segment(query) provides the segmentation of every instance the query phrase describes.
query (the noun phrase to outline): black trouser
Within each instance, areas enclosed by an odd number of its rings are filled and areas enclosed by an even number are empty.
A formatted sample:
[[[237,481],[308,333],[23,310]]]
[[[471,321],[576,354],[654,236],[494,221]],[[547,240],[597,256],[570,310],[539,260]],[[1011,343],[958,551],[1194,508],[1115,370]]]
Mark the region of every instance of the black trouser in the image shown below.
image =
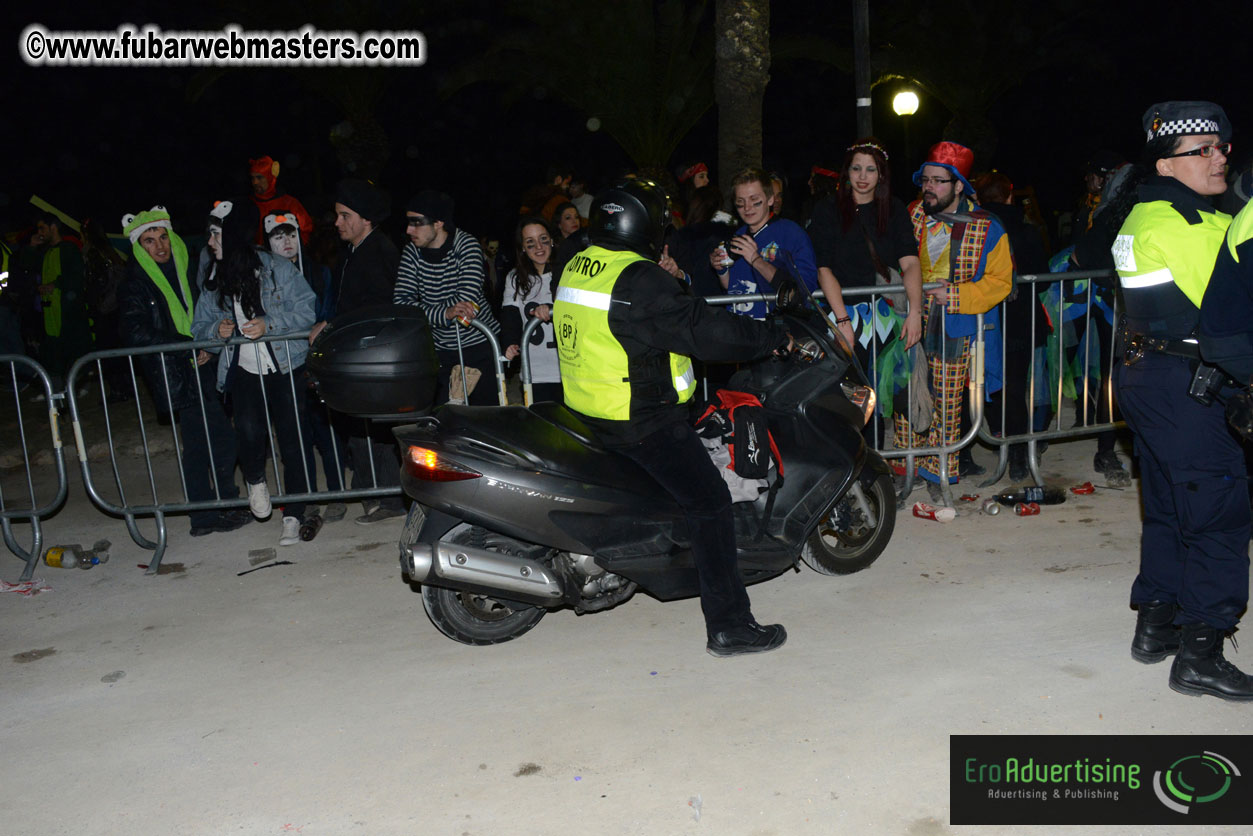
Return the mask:
[[[330,410],[315,394],[306,387],[305,424],[309,432],[304,436],[306,465],[311,479],[315,481],[315,448],[321,459],[328,492],[342,490],[344,470],[349,461],[348,440],[339,427],[332,424]],[[298,379],[297,386],[303,385]]]
[[[701,604],[708,632],[713,633],[740,626],[752,618],[748,594],[738,571],[731,497],[727,487],[693,428],[679,419],[637,443],[613,449],[639,464],[671,495],[684,511],[691,542],[691,550],[699,580]]]
[[[308,491],[301,438],[309,433],[302,423],[305,410],[305,390],[302,382],[293,387],[293,375],[276,372],[258,376],[237,366],[233,371],[230,385],[236,430],[239,442],[239,459],[244,476],[249,485],[266,481],[265,464],[269,449],[269,426],[273,426],[274,436],[283,465],[282,494],[300,494]],[[305,502],[290,502],[284,506],[282,515],[301,518],[305,507]],[[295,370],[296,382],[302,379],[303,365]]]
[[[333,412],[332,431],[346,434],[353,473],[351,488],[357,490],[375,487],[400,487],[400,480],[397,444],[392,431],[392,424],[374,422]],[[404,510],[404,498],[398,495],[364,500],[367,505],[372,501],[378,501],[382,507],[398,510]]]
[[[211,363],[200,368],[204,413],[199,405],[177,410],[182,448],[181,464],[186,486],[187,499],[191,502],[236,498],[239,494],[234,475],[237,457],[236,436],[218,395],[213,374],[204,372],[215,365]],[[192,527],[205,526],[216,520],[220,512],[216,509],[190,512],[190,519]]]
[[[1187,394],[1195,360],[1150,352],[1132,366],[1119,365],[1115,371],[1117,395],[1124,418],[1135,434],[1135,450],[1140,460],[1143,517],[1140,570],[1131,590],[1131,604],[1168,601],[1180,606],[1179,624],[1202,622],[1224,631],[1235,626],[1248,601],[1250,513],[1243,452],[1227,425],[1223,403],[1201,404]]]

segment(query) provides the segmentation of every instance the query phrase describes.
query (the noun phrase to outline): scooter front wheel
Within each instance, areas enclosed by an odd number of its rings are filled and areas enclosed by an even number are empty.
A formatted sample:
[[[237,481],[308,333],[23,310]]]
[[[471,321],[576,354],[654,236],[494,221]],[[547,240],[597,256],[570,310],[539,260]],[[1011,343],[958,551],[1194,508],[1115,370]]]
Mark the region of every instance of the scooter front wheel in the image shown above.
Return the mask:
[[[527,607],[515,610],[505,603],[484,594],[423,585],[422,598],[425,611],[434,625],[446,636],[462,643],[478,646],[496,644],[515,639],[532,629],[545,615],[546,610],[539,607]]]
[[[872,526],[852,495],[847,494],[839,500],[806,541],[802,549],[801,559],[817,572],[829,575],[845,575],[860,571],[871,565],[886,548],[894,529],[896,509],[896,498],[891,475],[881,474],[865,493],[866,499],[876,519],[876,525]]]

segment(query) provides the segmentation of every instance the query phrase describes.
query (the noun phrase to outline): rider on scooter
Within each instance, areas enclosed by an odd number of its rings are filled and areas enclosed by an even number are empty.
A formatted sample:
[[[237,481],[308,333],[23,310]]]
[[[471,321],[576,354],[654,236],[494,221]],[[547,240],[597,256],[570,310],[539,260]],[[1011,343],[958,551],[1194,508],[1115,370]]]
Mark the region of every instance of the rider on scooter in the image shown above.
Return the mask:
[[[593,202],[587,235],[592,244],[569,261],[562,275],[553,313],[566,406],[580,415],[604,445],[640,464],[684,509],[707,630],[707,652],[719,657],[774,650],[787,640],[783,625],[759,625],[752,616],[747,590],[738,572],[730,492],[690,423],[687,408],[696,388],[690,356],[715,364],[749,361],[790,346],[792,340],[780,322],[748,319],[705,304],[656,263],[670,219],[666,195],[657,184],[633,179],[601,192]]]

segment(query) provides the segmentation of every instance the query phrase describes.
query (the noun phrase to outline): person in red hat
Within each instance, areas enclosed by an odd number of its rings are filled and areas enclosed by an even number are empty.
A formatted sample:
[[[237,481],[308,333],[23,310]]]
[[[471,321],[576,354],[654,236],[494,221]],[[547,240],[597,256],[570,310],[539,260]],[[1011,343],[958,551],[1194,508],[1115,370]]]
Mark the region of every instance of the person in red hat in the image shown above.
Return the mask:
[[[895,414],[895,442],[898,447],[934,447],[953,444],[959,439],[962,398],[968,382],[971,344],[977,328],[977,314],[984,313],[986,327],[999,327],[998,305],[1011,291],[1013,267],[1009,239],[998,219],[975,204],[975,191],[968,179],[973,161],[973,151],[957,143],[946,141],[934,145],[912,181],[922,189],[922,196],[909,207],[924,283],[942,282],[944,286],[927,291],[929,299],[923,342],[930,369],[935,411],[926,433],[913,432],[906,414]],[[945,505],[940,479],[945,475],[950,483],[958,482],[958,452],[949,453],[947,467],[942,469],[937,455],[918,458],[918,475],[927,483],[932,503]]]
[[[268,248],[266,233],[260,220],[271,214],[291,214],[298,220],[301,242],[307,245],[313,226],[312,218],[303,206],[300,201],[290,195],[280,192],[277,185],[277,179],[280,169],[279,163],[268,156],[249,160],[252,198],[257,207],[259,220],[255,244]]]

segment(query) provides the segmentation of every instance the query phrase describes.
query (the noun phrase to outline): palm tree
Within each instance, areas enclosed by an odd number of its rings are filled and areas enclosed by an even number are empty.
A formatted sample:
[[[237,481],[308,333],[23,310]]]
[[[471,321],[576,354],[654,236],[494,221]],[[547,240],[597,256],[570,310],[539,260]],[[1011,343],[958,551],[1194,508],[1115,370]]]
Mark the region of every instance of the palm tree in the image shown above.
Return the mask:
[[[718,170],[723,194],[730,194],[730,182],[735,172],[750,166],[760,166],[762,158],[763,98],[769,80],[770,59],[769,0],[716,0],[715,23],[715,97],[717,102],[719,142]]]

